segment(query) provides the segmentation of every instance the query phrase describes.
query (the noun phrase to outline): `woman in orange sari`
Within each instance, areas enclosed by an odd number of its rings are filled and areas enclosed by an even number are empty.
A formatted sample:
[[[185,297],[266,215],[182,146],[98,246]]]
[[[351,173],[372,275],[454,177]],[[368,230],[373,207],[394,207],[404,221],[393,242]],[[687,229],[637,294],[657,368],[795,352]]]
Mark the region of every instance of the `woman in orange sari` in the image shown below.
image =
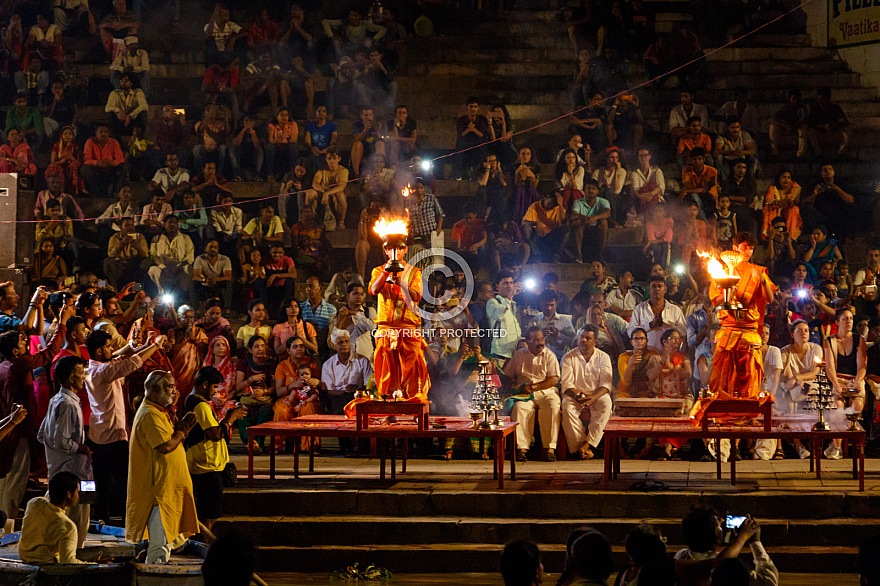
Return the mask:
[[[46,175],[58,175],[64,178],[64,192],[73,195],[83,192],[83,182],[80,176],[79,171],[82,160],[82,153],[75,141],[73,127],[65,126],[60,130],[59,139],[53,146],[51,153],[51,163],[46,171]]]
[[[787,229],[793,241],[801,235],[802,223],[798,205],[800,200],[801,188],[797,183],[793,181],[791,173],[783,169],[778,175],[774,184],[770,185],[765,195],[763,208],[762,239],[766,240],[772,220],[778,216],[782,216],[786,221]]]
[[[317,390],[321,382],[318,376],[319,370],[316,363],[304,355],[304,340],[297,336],[292,336],[287,340],[288,358],[278,364],[275,371],[275,389],[278,399],[273,406],[273,421],[289,421],[299,416],[315,414],[319,412],[320,402],[313,400],[307,400],[307,389]],[[309,446],[309,438],[303,437],[301,441],[302,450],[307,450]],[[279,437],[276,441],[276,450],[280,450],[284,441]],[[319,438],[315,438],[315,447],[320,445]]]
[[[171,351],[171,362],[173,375],[179,392],[179,396],[185,398],[193,389],[195,375],[202,361],[208,346],[208,338],[204,331],[195,324],[194,310],[189,305],[182,305],[177,309],[178,321],[178,326],[172,330],[174,340]]]
[[[18,173],[32,175],[36,174],[36,167],[33,153],[27,142],[23,141],[21,135],[17,129],[13,128],[7,132],[7,144],[0,146],[0,172],[5,173]]]

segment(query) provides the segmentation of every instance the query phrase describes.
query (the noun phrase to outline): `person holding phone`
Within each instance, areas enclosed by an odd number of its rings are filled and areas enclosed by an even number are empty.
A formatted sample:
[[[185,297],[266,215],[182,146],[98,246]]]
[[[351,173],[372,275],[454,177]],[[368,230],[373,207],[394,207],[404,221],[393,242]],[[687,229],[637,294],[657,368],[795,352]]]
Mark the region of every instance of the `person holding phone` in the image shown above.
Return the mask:
[[[48,467],[48,477],[50,484],[53,478],[61,472],[73,473],[79,481],[94,479],[91,463],[91,451],[85,442],[84,418],[78,394],[85,393],[85,369],[86,361],[79,357],[68,355],[57,360],[53,371],[54,379],[59,388],[50,401],[47,414],[38,430],[37,439],[44,445]],[[65,513],[75,523],[77,534],[77,548],[82,549],[87,534],[90,514],[90,505],[80,501],[65,508]]]
[[[752,553],[753,558],[749,568],[749,585],[776,586],[779,582],[779,572],[762,545],[760,526],[749,514],[744,517],[729,516],[722,517],[711,507],[701,506],[694,508],[682,521],[682,538],[687,547],[680,550],[674,555],[674,566],[678,586],[693,586],[707,583],[711,571],[725,559],[737,558],[744,547],[748,545]],[[725,548],[721,546],[726,543],[730,543]]]
[[[76,558],[78,529],[65,512],[78,506],[80,496],[79,481],[77,475],[70,472],[61,472],[50,478],[47,497],[36,497],[28,502],[22,524],[19,551],[21,561],[30,564],[83,564],[88,562]]]

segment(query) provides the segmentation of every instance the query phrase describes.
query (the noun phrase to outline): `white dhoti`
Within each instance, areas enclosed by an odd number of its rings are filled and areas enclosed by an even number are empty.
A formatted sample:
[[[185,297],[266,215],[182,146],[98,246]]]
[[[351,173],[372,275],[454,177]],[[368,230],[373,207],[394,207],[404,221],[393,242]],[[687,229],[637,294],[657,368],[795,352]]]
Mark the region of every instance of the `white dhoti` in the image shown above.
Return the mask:
[[[549,389],[533,392],[533,400],[527,401],[516,401],[511,411],[511,420],[519,423],[516,429],[517,450],[528,450],[533,440],[536,411],[544,449],[556,449],[560,419],[560,399],[556,387]]]
[[[602,439],[605,427],[612,413],[612,401],[610,396],[606,394],[597,399],[593,404],[587,407],[590,411],[590,421],[586,428],[580,417],[582,411],[585,407],[574,399],[567,395],[563,397],[561,409],[561,422],[569,452],[573,453],[582,448],[587,444],[591,447],[596,447]]]

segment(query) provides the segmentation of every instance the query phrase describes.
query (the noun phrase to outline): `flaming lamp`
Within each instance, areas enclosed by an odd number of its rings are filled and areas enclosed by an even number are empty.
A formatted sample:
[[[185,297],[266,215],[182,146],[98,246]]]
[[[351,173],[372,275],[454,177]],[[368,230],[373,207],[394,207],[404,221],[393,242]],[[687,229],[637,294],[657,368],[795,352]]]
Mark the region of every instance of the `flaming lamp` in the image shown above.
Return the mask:
[[[804,410],[816,410],[818,414],[818,421],[812,428],[816,431],[830,431],[830,426],[825,419],[825,411],[837,408],[833,394],[833,388],[825,372],[824,364],[817,356],[815,359],[819,369],[814,382],[804,384],[804,393],[806,396]]]
[[[400,247],[405,247],[407,240],[407,221],[400,219],[389,221],[384,217],[380,217],[373,228],[376,233],[382,240],[385,247],[391,251],[392,257],[385,266],[385,270],[396,275],[404,270],[404,265],[398,257]]]
[[[488,359],[482,359],[479,364],[478,382],[475,386],[470,407],[473,411],[469,415],[474,422],[473,429],[498,429],[501,425],[498,414],[501,409],[501,400],[492,380],[491,366]],[[482,415],[483,421],[479,421]]]
[[[733,270],[742,260],[741,254],[733,250],[721,252],[720,260],[710,252],[697,251],[698,256],[708,259],[707,264],[707,270],[710,275],[722,292],[723,300],[722,309],[735,312],[743,309],[742,305],[735,298],[736,286],[740,278]]]

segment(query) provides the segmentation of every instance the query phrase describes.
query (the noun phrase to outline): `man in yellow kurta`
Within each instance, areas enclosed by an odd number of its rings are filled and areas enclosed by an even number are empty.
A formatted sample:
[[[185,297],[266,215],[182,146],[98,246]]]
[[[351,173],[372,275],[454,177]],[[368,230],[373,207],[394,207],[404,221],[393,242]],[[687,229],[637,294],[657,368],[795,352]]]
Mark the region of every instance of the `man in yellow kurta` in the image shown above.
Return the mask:
[[[378,327],[375,334],[376,344],[374,359],[374,378],[380,395],[391,394],[396,390],[401,390],[407,400],[425,402],[430,385],[424,351],[427,346],[421,331],[421,318],[411,307],[417,307],[422,295],[422,271],[404,262],[404,270],[399,273],[391,273],[386,270],[387,265],[373,268],[369,289],[371,295],[378,295],[378,314],[375,320]],[[407,247],[403,245],[397,249],[397,259],[404,259]],[[392,252],[387,245],[384,252],[392,259]]]
[[[769,278],[766,268],[749,263],[757,241],[749,232],[738,232],[732,240],[733,250],[740,254],[740,260],[733,270],[740,278],[736,285],[734,298],[743,306],[738,310],[722,310],[719,314],[720,328],[716,335],[716,347],[712,363],[709,386],[714,398],[739,398],[763,401],[772,400],[772,396],[762,393],[763,371],[763,361],[761,352],[763,320],[767,304],[772,300],[776,287]],[[696,403],[690,413],[695,425],[699,425],[704,411],[711,400],[702,399]],[[710,291],[710,297],[715,305],[723,304],[723,293],[713,279]]]
[[[174,379],[170,372],[160,370],[150,373],[145,382],[145,398],[135,416],[131,435],[125,527],[126,541],[139,543],[147,533],[149,541],[145,563],[168,563],[172,549],[179,547],[191,536],[199,531],[192,484],[187,464],[183,441],[196,423],[195,414],[189,413],[174,426],[165,410],[176,401],[177,395]]]

